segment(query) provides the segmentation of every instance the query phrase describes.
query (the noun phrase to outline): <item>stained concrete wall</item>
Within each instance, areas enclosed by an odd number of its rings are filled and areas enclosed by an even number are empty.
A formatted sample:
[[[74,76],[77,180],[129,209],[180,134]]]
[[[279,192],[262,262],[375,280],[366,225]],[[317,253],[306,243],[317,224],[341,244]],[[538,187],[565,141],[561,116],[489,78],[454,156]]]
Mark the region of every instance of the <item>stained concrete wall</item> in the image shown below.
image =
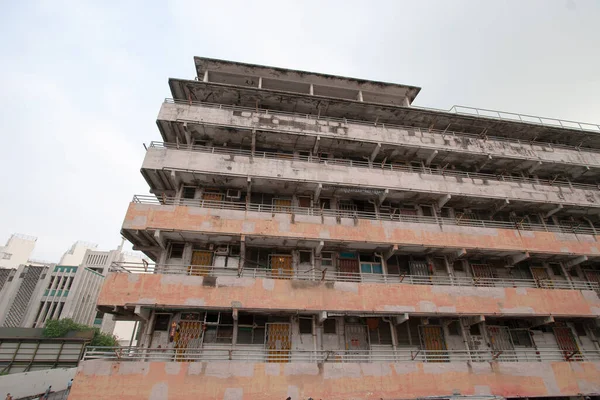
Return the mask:
[[[367,312],[438,314],[531,316],[536,315],[571,316],[591,317],[600,315],[600,299],[595,291],[516,288],[463,287],[399,284],[381,284],[284,280],[253,278],[221,277],[206,279],[202,277],[180,275],[110,273],[106,280],[98,300],[98,306],[119,306],[144,304],[154,307],[158,305],[181,306],[192,306],[206,308],[231,308],[233,303],[239,304],[239,309],[259,310],[263,309],[325,311],[340,312],[344,311]]]
[[[56,369],[47,369],[38,371],[26,372],[0,376],[0,398],[9,393],[16,399],[23,397],[36,395],[44,393],[49,386],[52,386],[52,391],[59,391],[67,389],[67,385],[70,380],[74,378],[77,370],[76,368],[58,368]],[[93,395],[87,398],[95,398]]]
[[[287,115],[269,111],[269,114],[207,107],[199,105],[191,106],[180,104],[163,103],[157,119],[167,121],[193,121],[218,125],[226,125],[248,129],[278,130],[292,134],[317,136],[374,143],[397,145],[412,148],[438,150],[475,155],[490,155],[494,158],[518,159],[551,163],[555,162],[581,166],[600,167],[600,158],[597,153],[587,151],[583,148],[579,151],[547,145],[502,141],[490,139],[478,139],[431,132],[425,130],[366,124],[346,123],[324,119],[319,120],[302,116]]]
[[[332,217],[296,215],[293,223],[290,215],[203,208],[196,207],[153,205],[131,203],[123,224],[123,230],[149,230],[158,229],[233,235],[237,237],[241,234],[249,236],[278,237],[285,239],[298,239],[320,241],[374,243],[379,245],[420,246],[424,247],[491,250],[557,254],[575,254],[596,256],[600,253],[596,236],[548,232],[527,231],[459,226],[442,226],[431,224],[411,223],[390,221],[341,219],[340,224]]]
[[[591,207],[600,207],[600,191],[559,186],[537,185],[528,183],[479,179],[408,172],[329,165],[325,169],[322,164],[290,160],[255,158],[252,163],[248,156],[218,154],[161,148],[150,148],[146,154],[142,168],[152,170],[173,169],[196,171],[200,173],[228,176],[270,179],[279,179],[286,177],[295,181],[318,184],[342,184],[357,187],[374,187],[382,189],[410,191],[425,193],[446,194],[488,199],[502,199]]]
[[[246,399],[285,399],[288,395],[294,400],[309,398],[334,400],[349,399],[412,398],[424,396],[445,396],[457,391],[464,395],[498,395],[508,397],[571,396],[600,393],[600,363],[559,362],[537,363],[474,363],[470,365],[463,362],[439,363],[373,363],[315,364],[301,363],[277,364],[228,362],[194,363],[147,362],[111,362],[96,360],[81,362],[69,400],[105,399],[156,400],[193,398],[237,400]]]

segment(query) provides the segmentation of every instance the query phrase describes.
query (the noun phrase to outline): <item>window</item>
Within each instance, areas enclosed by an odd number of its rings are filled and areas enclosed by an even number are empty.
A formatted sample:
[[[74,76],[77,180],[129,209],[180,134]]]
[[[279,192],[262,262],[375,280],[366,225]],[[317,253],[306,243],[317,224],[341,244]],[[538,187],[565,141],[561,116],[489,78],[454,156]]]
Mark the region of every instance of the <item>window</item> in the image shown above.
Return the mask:
[[[392,338],[391,331],[389,323],[379,318],[367,318],[368,331],[369,335],[369,340],[371,345],[387,345],[392,344]]]
[[[529,347],[533,347],[533,343],[532,341],[530,332],[526,329],[510,329],[510,335],[514,345],[517,346]]]
[[[312,334],[312,318],[306,318],[300,317],[299,320],[299,333],[302,334]]]
[[[457,320],[453,321],[448,325],[448,334],[451,336],[461,336],[460,322]]]
[[[10,260],[12,256],[12,254],[10,253],[3,253],[2,258],[6,260]]]
[[[266,316],[241,313],[239,313],[238,322],[238,329],[237,344],[264,344],[265,338],[265,325],[267,321]]]
[[[552,272],[554,276],[562,276],[562,269],[560,264],[552,263],[548,265],[551,267]]]
[[[185,199],[194,199],[195,195],[196,189],[195,187],[185,186],[183,188],[183,192],[182,197]]]
[[[53,276],[51,276],[47,289],[52,289],[52,288],[54,281],[55,277]]]
[[[419,332],[418,327],[420,323],[419,318],[412,318],[405,322],[397,326],[397,340],[398,346],[419,346],[420,342]]]
[[[74,278],[75,277],[69,277],[68,283],[66,289],[66,290],[70,290],[71,289]]]
[[[329,267],[333,266],[333,253],[329,252],[322,252],[321,255],[321,266],[324,267]]]
[[[440,273],[444,273],[448,272],[446,270],[445,260],[442,258],[434,258],[433,260],[433,264],[436,272]]]
[[[300,263],[306,263],[310,264],[311,262],[311,257],[312,253],[309,251],[300,251],[299,253]]]
[[[207,313],[205,316],[205,323],[206,327],[203,340],[204,343],[212,343],[231,344],[233,336],[233,318],[232,314],[226,313]]]
[[[587,334],[584,323],[580,322],[575,322],[574,325],[575,330],[578,336],[582,337],[587,336]]]
[[[325,320],[323,326],[325,335],[326,334],[335,334],[337,333],[336,328],[336,320],[332,318],[330,318]]]
[[[474,324],[469,327],[469,331],[470,335],[481,335],[481,333],[480,329],[479,324]]]
[[[572,277],[574,277],[578,278],[579,276],[577,270],[574,268],[573,268],[569,271],[569,275]]]
[[[183,258],[184,246],[186,246],[182,243],[175,243],[171,244],[170,258]]]
[[[453,270],[456,272],[464,272],[464,265],[462,260],[455,260],[453,264]]]
[[[169,327],[169,324],[171,315],[169,314],[156,314],[154,326],[154,331],[168,331]]]

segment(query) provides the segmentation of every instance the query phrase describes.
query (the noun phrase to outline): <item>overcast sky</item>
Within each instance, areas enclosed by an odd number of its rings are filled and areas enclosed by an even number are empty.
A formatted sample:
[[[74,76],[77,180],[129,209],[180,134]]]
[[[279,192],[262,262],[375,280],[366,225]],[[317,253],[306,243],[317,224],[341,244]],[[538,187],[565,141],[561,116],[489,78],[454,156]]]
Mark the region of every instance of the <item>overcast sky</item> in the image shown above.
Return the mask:
[[[115,248],[120,243],[120,226],[132,195],[149,192],[139,172],[144,154],[142,143],[160,139],[155,120],[163,98],[170,97],[167,82],[168,77],[193,78],[195,55],[422,86],[414,105],[447,109],[456,104],[600,123],[600,0],[481,1],[347,1],[176,1],[172,2],[132,1],[4,1],[0,7],[0,116],[1,148],[0,245],[15,231],[39,237],[34,257],[55,262],[76,239],[98,243],[101,249]]]

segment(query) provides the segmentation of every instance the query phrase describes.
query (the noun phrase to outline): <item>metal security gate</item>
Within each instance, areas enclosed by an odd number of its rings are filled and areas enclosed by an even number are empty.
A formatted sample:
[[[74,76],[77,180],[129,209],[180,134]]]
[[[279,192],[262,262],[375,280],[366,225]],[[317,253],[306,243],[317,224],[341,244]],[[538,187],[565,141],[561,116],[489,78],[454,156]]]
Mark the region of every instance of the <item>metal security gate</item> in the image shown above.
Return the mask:
[[[493,354],[493,358],[496,360],[507,361],[515,357],[514,346],[510,334],[509,328],[505,326],[492,326],[488,325],[487,330]]]
[[[293,275],[292,256],[290,255],[281,255],[273,254],[269,256],[270,258],[271,276],[275,278],[282,279],[291,279]]]
[[[354,277],[358,277],[359,271],[359,263],[358,259],[338,259],[338,270],[341,276]]]
[[[196,276],[207,276],[212,269],[212,262],[213,252],[209,251],[193,251],[192,256],[191,264],[188,268],[188,274]]]
[[[563,354],[566,361],[581,361],[582,357],[578,345],[571,329],[567,326],[559,326],[552,328],[558,345]]]
[[[423,349],[428,351],[426,358],[428,362],[445,362],[449,361],[442,327],[435,325],[421,325],[419,328],[421,342]]]
[[[588,281],[600,284],[600,272],[595,270],[585,270],[583,271],[585,276]]]
[[[363,325],[357,324],[345,324],[345,331],[346,349],[348,354],[360,354],[365,352],[369,347],[367,332],[367,327]]]
[[[470,264],[473,272],[473,278],[475,286],[493,286],[493,282],[491,280],[494,276],[491,266],[488,264]]]
[[[266,323],[266,330],[265,347],[267,351],[267,362],[276,363],[290,362],[291,338],[291,323]]]
[[[533,266],[529,268],[533,277],[537,282],[540,287],[548,288],[552,288],[553,286],[551,279],[546,268],[542,267],[533,267]]]
[[[429,267],[426,261],[410,261],[409,264],[409,270],[411,275],[418,276],[430,276]]]
[[[203,335],[202,322],[200,321],[180,321],[177,325],[174,321],[173,324],[176,324],[175,331],[173,338],[176,357],[176,361],[183,361],[185,358],[186,349],[197,349],[201,347],[202,335]]]

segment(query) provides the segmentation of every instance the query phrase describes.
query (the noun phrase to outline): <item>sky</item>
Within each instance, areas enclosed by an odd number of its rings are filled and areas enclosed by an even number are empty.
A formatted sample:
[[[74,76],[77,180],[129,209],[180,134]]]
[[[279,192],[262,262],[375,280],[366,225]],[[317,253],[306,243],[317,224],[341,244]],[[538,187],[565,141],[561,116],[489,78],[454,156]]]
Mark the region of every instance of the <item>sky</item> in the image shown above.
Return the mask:
[[[134,194],[148,194],[148,187],[139,172],[144,155],[143,143],[161,139],[155,121],[163,99],[169,97],[168,77],[194,79],[194,55],[413,85],[423,88],[413,104],[449,110],[454,104],[581,121],[600,123],[600,0],[408,1],[347,0],[205,1],[20,1],[0,0],[0,182],[0,245],[16,232],[39,237],[33,258],[55,261],[77,240],[95,242],[104,250],[116,248],[121,242],[119,231],[129,202]]]

